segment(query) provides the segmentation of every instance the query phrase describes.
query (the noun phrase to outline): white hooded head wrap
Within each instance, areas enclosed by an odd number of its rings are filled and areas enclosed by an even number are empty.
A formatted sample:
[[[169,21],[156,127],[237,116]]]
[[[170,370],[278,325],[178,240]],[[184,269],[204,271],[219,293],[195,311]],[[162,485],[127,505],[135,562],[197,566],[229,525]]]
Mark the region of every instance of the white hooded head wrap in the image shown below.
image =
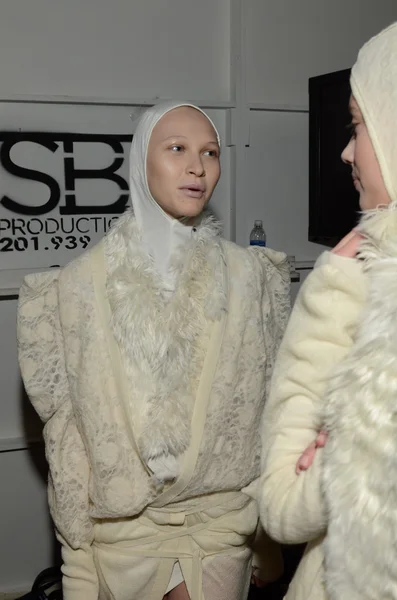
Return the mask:
[[[167,215],[152,196],[148,186],[146,165],[148,146],[154,127],[162,117],[173,109],[186,106],[192,107],[202,113],[209,121],[214,129],[219,145],[220,141],[219,134],[212,120],[197,106],[182,102],[164,102],[147,109],[140,118],[133,137],[130,154],[130,192],[133,209],[146,251],[153,258],[156,268],[162,277],[166,289],[172,290],[174,283],[174,278],[170,266],[171,258],[175,251],[190,240],[192,233],[192,227]]]
[[[358,104],[363,115],[381,170],[386,189],[392,201],[397,201],[397,23],[394,23],[366,43],[359,52],[357,60],[352,69],[351,78],[352,93]]]

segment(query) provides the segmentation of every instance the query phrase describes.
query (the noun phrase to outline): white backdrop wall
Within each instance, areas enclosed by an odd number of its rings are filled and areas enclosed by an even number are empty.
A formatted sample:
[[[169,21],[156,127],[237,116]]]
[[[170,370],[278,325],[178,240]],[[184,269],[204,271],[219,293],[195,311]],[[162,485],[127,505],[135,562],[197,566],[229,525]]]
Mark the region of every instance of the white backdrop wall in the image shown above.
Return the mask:
[[[236,204],[236,241],[241,244],[247,243],[253,219],[263,219],[271,243],[286,249],[299,260],[315,259],[322,248],[307,241],[308,207],[308,78],[321,74],[351,67],[362,44],[381,29],[397,19],[397,4],[392,0],[323,0],[244,0],[244,5],[243,106],[249,109],[246,119],[246,127],[249,146],[243,154],[245,170],[239,189],[239,197]]]
[[[198,101],[228,101],[230,92],[229,49],[230,9],[228,0],[70,0],[66,2],[49,0],[1,0],[1,31],[0,50],[3,57],[0,72],[3,94],[59,95],[81,97],[99,97],[111,100],[120,99],[189,97]]]
[[[270,244],[295,255],[298,260],[314,259],[322,248],[307,241],[308,174],[307,169],[307,77],[351,66],[359,47],[370,35],[397,18],[396,0],[284,0],[73,0],[58,3],[51,0],[2,0],[0,26],[0,99],[69,101],[130,106],[168,98],[183,98],[214,109],[224,127],[227,150],[224,157],[224,186],[216,199],[217,210],[226,221],[226,234],[245,246],[254,219],[263,218]],[[0,451],[0,583],[0,591],[29,588],[37,573],[54,562],[55,553],[45,499],[45,467],[40,446],[27,449],[24,439],[37,432],[37,423],[23,396],[17,368],[14,324],[16,299],[0,300]]]

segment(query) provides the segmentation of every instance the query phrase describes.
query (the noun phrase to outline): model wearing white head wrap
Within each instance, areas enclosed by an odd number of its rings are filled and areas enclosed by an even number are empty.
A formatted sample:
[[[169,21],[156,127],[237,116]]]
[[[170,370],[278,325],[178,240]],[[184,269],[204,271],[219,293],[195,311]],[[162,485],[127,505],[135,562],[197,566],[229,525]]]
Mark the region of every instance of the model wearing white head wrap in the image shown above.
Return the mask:
[[[272,389],[264,412],[262,436],[265,468],[262,480],[261,516],[265,527],[275,539],[288,544],[309,543],[284,600],[397,600],[397,460],[396,397],[397,335],[397,23],[369,41],[361,50],[351,75],[352,94],[361,114],[355,135],[342,156],[354,169],[359,166],[355,159],[363,156],[358,175],[375,186],[368,191],[365,185],[357,187],[366,195],[359,231],[363,238],[358,245],[349,246],[355,251],[344,255],[326,252],[320,258],[299,292],[279,354]],[[296,472],[297,460],[311,441],[308,469]],[[330,433],[325,448],[319,448],[314,440],[322,427]],[[353,102],[353,125],[357,121]]]
[[[397,533],[397,499],[396,436],[395,419],[396,325],[397,209],[397,22],[370,39],[361,49],[351,74],[352,94],[361,112],[379,167],[389,201],[364,212],[358,228],[364,238],[358,249],[358,255],[363,262],[369,285],[369,293],[360,316],[352,347],[344,362],[338,366],[329,386],[326,415],[330,438],[325,450],[323,483],[329,514],[329,522],[325,545],[325,580],[330,600],[376,600],[383,598],[397,599],[396,537]]]
[[[172,292],[175,284],[175,275],[170,266],[171,258],[175,252],[190,240],[192,233],[193,227],[167,215],[150,192],[147,177],[147,157],[149,142],[154,128],[161,118],[171,111],[181,107],[190,107],[202,113],[211,124],[216,134],[220,146],[220,139],[219,134],[212,120],[197,106],[182,102],[163,102],[152,107],[145,111],[139,121],[132,141],[130,155],[130,191],[132,204],[138,226],[141,231],[144,245],[149,255],[153,258],[156,268],[161,276],[166,290]]]
[[[130,193],[133,210],[145,250],[152,260],[162,289],[168,296],[175,291],[177,272],[173,267],[173,258],[187,247],[197,228],[182,219],[176,219],[166,213],[151,193],[148,182],[147,169],[147,160],[149,144],[154,129],[161,119],[171,111],[184,107],[189,107],[198,111],[206,117],[214,130],[219,146],[220,142],[219,134],[212,120],[197,106],[183,102],[162,102],[146,110],[139,119],[132,141],[130,153]],[[148,465],[159,481],[173,480],[179,474],[179,459],[172,454],[164,453],[159,456],[148,458]],[[202,214],[195,219],[196,227],[201,220]]]
[[[289,312],[289,271],[285,255],[266,248],[244,249],[221,238],[219,224],[199,213],[207,202],[219,175],[219,152],[203,145],[218,142],[197,107],[177,102],[150,108],[141,118],[131,148],[131,193],[133,208],[120,218],[100,243],[60,271],[31,276],[21,291],[18,334],[20,362],[27,390],[44,421],[51,420],[51,427],[45,427],[51,474],[49,491],[52,513],[63,547],[65,600],[95,600],[99,598],[162,600],[165,592],[182,578],[174,562],[179,561],[192,599],[239,600],[247,595],[251,572],[251,539],[257,525],[257,506],[242,490],[259,476],[259,424],[274,358]],[[177,111],[154,130],[161,118],[175,108],[192,106],[180,113],[193,126],[185,131],[188,142],[180,148],[166,146],[163,164],[161,135],[180,120]],[[280,565],[275,552],[266,545],[265,580],[272,578]],[[169,213],[196,219],[197,228],[166,215],[159,204]],[[193,190],[198,177],[202,177],[198,190]],[[147,155],[149,171],[150,193],[146,171]],[[169,580],[173,569],[176,580]]]
[[[371,39],[361,48],[356,62],[352,69],[351,78],[352,93],[360,108],[379,163],[386,188],[392,202],[397,201],[397,23],[395,23]]]

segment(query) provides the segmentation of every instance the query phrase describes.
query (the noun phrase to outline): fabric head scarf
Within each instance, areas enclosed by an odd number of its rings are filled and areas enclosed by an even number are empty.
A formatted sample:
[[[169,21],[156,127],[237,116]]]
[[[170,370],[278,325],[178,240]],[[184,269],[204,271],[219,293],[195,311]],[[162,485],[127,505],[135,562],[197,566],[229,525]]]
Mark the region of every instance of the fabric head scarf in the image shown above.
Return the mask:
[[[359,52],[357,60],[352,69],[351,78],[352,93],[359,106],[365,121],[381,170],[386,189],[392,201],[397,201],[397,23],[394,23],[366,43]]]
[[[197,106],[182,102],[168,102],[158,104],[145,111],[139,120],[131,145],[130,160],[130,191],[132,204],[137,223],[140,230],[145,248],[154,261],[156,267],[162,277],[166,289],[173,290],[174,284],[174,277],[170,265],[170,259],[175,251],[190,240],[192,233],[192,227],[187,225],[182,222],[167,215],[152,196],[148,186],[146,165],[148,146],[154,127],[163,116],[173,109],[186,106],[194,108],[203,114],[209,121],[214,129],[219,145],[220,141],[219,134],[212,120]]]

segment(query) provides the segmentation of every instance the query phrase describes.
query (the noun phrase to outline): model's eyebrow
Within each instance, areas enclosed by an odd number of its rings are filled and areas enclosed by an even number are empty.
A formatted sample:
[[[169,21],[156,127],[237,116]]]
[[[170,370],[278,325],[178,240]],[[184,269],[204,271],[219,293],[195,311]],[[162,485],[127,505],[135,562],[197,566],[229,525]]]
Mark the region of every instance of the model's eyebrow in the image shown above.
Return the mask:
[[[169,140],[182,139],[189,139],[185,136],[176,134],[167,137],[163,139],[164,142]],[[213,144],[217,146],[219,146],[217,141],[213,140],[209,140],[206,144]]]
[[[165,141],[173,139],[180,138],[187,139],[186,136],[181,135],[177,134],[175,134],[170,136],[169,136],[163,139],[163,141]]]

